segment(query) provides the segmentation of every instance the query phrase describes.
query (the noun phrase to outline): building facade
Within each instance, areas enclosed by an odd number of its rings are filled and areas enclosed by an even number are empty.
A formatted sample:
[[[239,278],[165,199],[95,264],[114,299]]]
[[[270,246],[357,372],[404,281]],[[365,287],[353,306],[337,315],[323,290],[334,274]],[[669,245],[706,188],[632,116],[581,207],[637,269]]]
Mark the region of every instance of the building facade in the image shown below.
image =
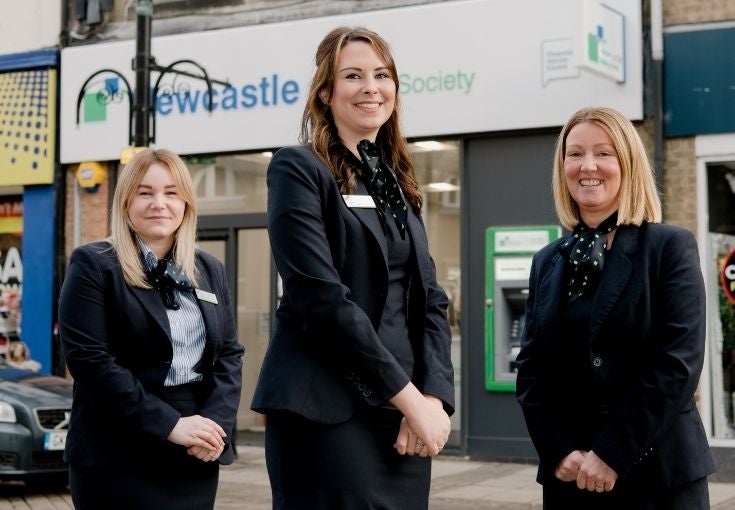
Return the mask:
[[[364,25],[379,32],[392,44],[400,75],[404,125],[425,197],[424,215],[439,281],[449,294],[458,408],[451,439],[454,451],[477,458],[533,459],[535,455],[514,397],[514,359],[523,322],[522,307],[531,254],[561,232],[553,211],[550,180],[554,143],[561,124],[579,107],[605,104],[619,109],[635,122],[659,169],[666,221],[686,227],[698,236],[710,297],[711,323],[720,317],[712,282],[717,269],[708,268],[712,207],[724,218],[734,207],[724,187],[735,158],[734,127],[721,131],[671,131],[676,118],[670,88],[680,85],[671,68],[681,56],[671,48],[684,33],[728,29],[735,15],[729,1],[668,0],[664,2],[629,0],[532,0],[520,6],[499,0],[266,2],[237,0],[200,1],[196,10],[183,1],[154,1],[152,54],[163,67],[182,59],[193,60],[201,67],[179,67],[192,73],[204,68],[211,78],[230,84],[208,88],[200,81],[170,75],[161,79],[156,100],[155,144],[185,155],[194,179],[200,208],[200,244],[224,260],[236,298],[239,333],[247,352],[239,425],[242,434],[262,430],[263,418],[247,410],[269,335],[271,316],[281,291],[277,272],[271,261],[265,224],[265,169],[274,150],[296,142],[317,41],[337,25]],[[61,160],[65,167],[65,256],[78,244],[103,238],[107,234],[108,209],[122,150],[129,145],[127,84],[117,75],[99,75],[82,91],[84,81],[102,68],[114,68],[133,84],[131,60],[135,52],[135,13],[130,1],[99,2],[99,17],[72,16],[71,31],[79,37],[61,51]],[[711,327],[708,333],[709,356],[700,391],[700,406],[717,454],[726,462],[735,442],[729,435],[733,409],[727,365],[716,363],[724,342]],[[663,57],[653,54],[650,42],[662,31]],[[99,182],[79,184],[92,168]],[[731,242],[720,235],[721,247]]]
[[[61,4],[50,5],[42,0],[4,4],[0,23],[0,138],[0,354],[10,341],[23,340],[29,347],[33,358],[40,362],[44,371],[52,371],[58,356],[54,334],[55,314],[54,297],[58,291],[56,247],[58,242],[57,229],[58,186],[57,101],[59,56],[58,39],[61,29]]]
[[[664,3],[664,127],[666,154],[665,177],[666,219],[687,227],[697,235],[707,290],[708,325],[707,342],[708,354],[700,388],[700,407],[719,469],[714,478],[731,479],[735,476],[735,422],[734,418],[735,386],[735,265],[735,115],[735,8],[732,2],[700,2],[689,0],[672,0]]]

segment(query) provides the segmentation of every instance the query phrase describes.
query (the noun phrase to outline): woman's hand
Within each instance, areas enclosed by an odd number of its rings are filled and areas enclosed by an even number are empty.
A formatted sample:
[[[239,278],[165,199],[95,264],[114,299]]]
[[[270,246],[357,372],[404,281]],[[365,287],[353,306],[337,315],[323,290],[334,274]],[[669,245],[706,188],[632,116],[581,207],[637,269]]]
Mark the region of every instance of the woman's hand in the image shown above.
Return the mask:
[[[223,438],[227,436],[222,427],[212,420],[198,415],[194,415],[187,417],[181,417],[176,424],[167,439],[172,442],[190,448],[196,446],[202,447],[212,452],[216,452],[224,447],[224,443]]]
[[[585,489],[596,492],[608,492],[612,490],[616,482],[618,476],[616,472],[611,468],[592,451],[588,451],[580,467],[577,477],[577,487],[580,489]]]
[[[215,451],[213,451],[206,447],[200,446],[192,446],[187,449],[187,453],[205,462],[209,462],[217,460],[221,455],[224,450],[224,446],[220,448]]]
[[[395,447],[399,454],[417,454],[421,456],[436,456],[443,448],[448,439],[451,428],[449,417],[443,408],[442,401],[433,395],[422,395],[413,384],[410,383],[390,400],[404,415],[396,442]]]
[[[556,468],[554,474],[560,481],[567,482],[572,482],[577,480],[578,474],[581,466],[588,452],[579,450],[575,450],[562,459],[562,460]]]

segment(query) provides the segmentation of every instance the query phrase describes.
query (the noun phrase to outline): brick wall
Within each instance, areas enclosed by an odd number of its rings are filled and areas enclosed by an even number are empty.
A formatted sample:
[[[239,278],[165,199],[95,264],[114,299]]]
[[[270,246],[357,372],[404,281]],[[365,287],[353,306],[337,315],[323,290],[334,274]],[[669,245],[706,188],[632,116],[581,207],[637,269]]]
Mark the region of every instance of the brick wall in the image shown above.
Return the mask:
[[[92,193],[79,189],[79,202],[80,234],[79,245],[107,238],[109,221],[108,206],[108,194],[110,190],[109,179],[102,183],[97,191]],[[78,165],[74,165],[68,168],[66,175],[66,188],[65,235],[65,253],[67,260],[74,247],[74,222],[75,212],[74,187],[77,186],[74,174]]]
[[[664,25],[667,26],[674,25],[731,20],[735,20],[735,1],[731,0],[663,0],[662,5]]]
[[[688,137],[684,138],[674,138],[665,140],[664,161],[665,168],[664,177],[664,222],[685,227],[696,234],[697,230],[697,200],[696,165],[694,138]]]
[[[695,158],[694,137],[665,139],[664,186],[664,221],[684,227],[696,233],[697,225],[696,156]],[[670,26],[735,20],[735,0],[664,0],[662,5],[664,25]]]

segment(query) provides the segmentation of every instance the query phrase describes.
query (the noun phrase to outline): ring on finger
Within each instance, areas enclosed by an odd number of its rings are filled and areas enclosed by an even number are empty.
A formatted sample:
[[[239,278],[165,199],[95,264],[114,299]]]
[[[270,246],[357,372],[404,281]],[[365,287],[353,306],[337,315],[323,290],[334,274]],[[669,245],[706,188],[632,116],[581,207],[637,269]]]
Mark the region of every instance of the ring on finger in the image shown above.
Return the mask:
[[[596,485],[594,490],[598,493],[601,493],[605,491],[604,486]]]

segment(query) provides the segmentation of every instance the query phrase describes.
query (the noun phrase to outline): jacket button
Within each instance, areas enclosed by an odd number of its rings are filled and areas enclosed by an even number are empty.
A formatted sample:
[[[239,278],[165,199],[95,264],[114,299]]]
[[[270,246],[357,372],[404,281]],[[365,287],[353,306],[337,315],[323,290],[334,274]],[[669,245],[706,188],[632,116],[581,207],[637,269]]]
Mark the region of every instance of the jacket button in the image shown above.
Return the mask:
[[[365,389],[367,390],[362,391],[362,396],[366,398],[370,397],[372,393],[369,389]]]
[[[602,364],[602,358],[598,356],[596,356],[592,359],[592,363],[594,367],[600,367]]]
[[[361,383],[360,385],[359,383],[357,387],[360,391],[364,392],[367,388],[365,384]]]

